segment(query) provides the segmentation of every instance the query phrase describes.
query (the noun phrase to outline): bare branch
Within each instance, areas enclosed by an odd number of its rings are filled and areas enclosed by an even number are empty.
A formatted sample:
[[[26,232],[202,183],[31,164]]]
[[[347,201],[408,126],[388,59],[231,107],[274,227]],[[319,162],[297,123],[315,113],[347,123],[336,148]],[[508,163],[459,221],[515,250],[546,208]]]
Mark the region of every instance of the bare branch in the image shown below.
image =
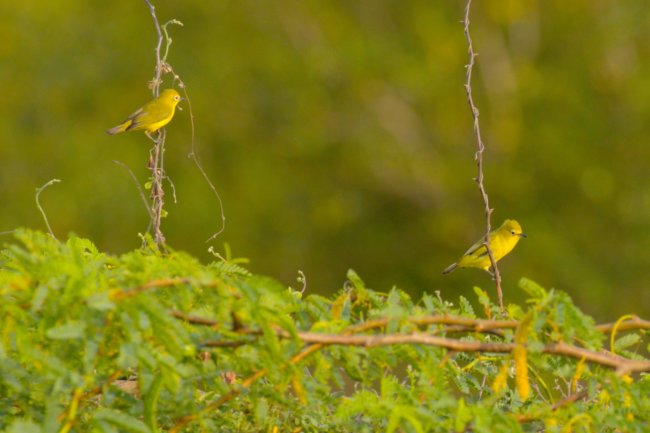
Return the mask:
[[[165,242],[165,238],[161,229],[161,222],[164,212],[164,194],[163,182],[166,176],[164,169],[164,156],[166,133],[165,128],[161,128],[158,132],[155,138],[148,135],[154,144],[153,155],[150,161],[149,167],[151,171],[151,189],[150,198],[152,202],[151,209],[151,225],[155,244],[160,248],[164,248]],[[176,20],[168,21],[164,26],[166,41],[165,57],[161,58],[161,52],[164,36],[153,5],[149,0],[144,0],[150,11],[158,37],[157,44],[155,50],[156,63],[154,71],[154,77],[150,84],[154,98],[158,97],[163,74],[168,72],[169,68],[166,62],[166,58],[171,42],[167,32],[166,26]]]
[[[156,55],[156,63],[154,77],[150,83],[155,97],[159,94],[163,74],[172,74],[174,80],[183,91],[185,100],[189,109],[191,128],[191,150],[189,156],[192,160],[212,192],[216,196],[220,210],[221,226],[207,241],[211,241],[225,230],[225,215],[221,196],[200,163],[195,142],[195,124],[191,101],[185,84],[167,60],[172,41],[167,28],[171,24],[183,26],[182,22],[174,19],[168,21],[161,26],[156,15],[155,8],[149,0],[144,0],[150,11],[158,35],[158,39],[155,51]],[[176,196],[173,184],[165,172],[163,167],[164,147],[166,134],[163,127],[159,133],[157,139],[152,139],[155,143],[150,165],[152,173],[152,186],[151,195],[153,216],[151,220],[154,234],[154,241],[159,246],[164,245],[165,239],[160,228],[163,213],[164,199],[163,181],[166,177],[172,186],[174,201],[176,203]],[[165,42],[164,54],[160,55],[164,40]]]
[[[445,348],[454,352],[471,352],[510,353],[517,347],[517,343],[510,343],[475,341],[462,340],[432,335],[425,333],[362,335],[349,335],[325,334],[306,332],[297,332],[297,338],[305,344],[356,346],[371,347],[410,344],[428,345]],[[629,359],[604,351],[598,352],[560,342],[545,344],[541,350],[542,353],[566,356],[616,369],[618,374],[626,374],[634,372],[650,372],[650,361]],[[221,347],[229,345],[224,342],[208,342],[203,346],[212,347]],[[281,330],[277,330],[278,336],[284,338],[292,338],[288,332]],[[247,342],[231,342],[234,347]]]
[[[471,83],[473,68],[475,63],[475,59],[478,55],[474,51],[469,28],[470,22],[469,16],[470,14],[471,0],[467,0],[463,22],[464,28],[464,33],[467,41],[469,58],[469,62],[466,66],[466,79],[465,88],[467,96],[467,100],[472,114],[473,122],[473,128],[477,144],[477,151],[475,155],[478,173],[475,179],[477,184],[483,201],[486,219],[485,245],[491,264],[498,296],[499,307],[504,311],[502,290],[501,285],[501,276],[497,264],[490,246],[491,216],[493,210],[490,208],[488,195],[484,185],[483,160],[483,154],[485,147],[481,135],[479,121],[479,111],[473,100]]]
[[[612,332],[615,328],[619,331],[626,331],[639,329],[646,330],[650,330],[650,321],[642,319],[636,316],[633,316],[628,320],[619,324],[616,322],[596,325],[596,327],[600,332],[607,333]]]
[[[496,320],[476,319],[457,316],[441,315],[433,315],[429,316],[412,317],[404,319],[404,321],[420,326],[437,325],[456,326],[463,331],[483,333],[496,330],[511,329],[516,329],[519,323],[517,320]],[[384,318],[370,320],[348,327],[348,332],[353,333],[365,332],[372,329],[383,328],[387,326],[394,319]],[[192,324],[210,326],[216,326],[218,322],[206,318],[188,315],[179,312],[171,314]],[[180,279],[178,280],[159,280],[150,282],[140,287],[160,287],[160,282],[173,284],[178,281],[178,284],[186,283],[190,279]]]
[[[306,344],[305,348],[289,359],[288,365],[296,365],[310,355],[330,345],[357,346],[368,347],[407,344],[428,345],[445,348],[453,352],[474,352],[511,353],[517,347],[517,343],[506,343],[462,340],[436,336],[425,333],[358,335],[352,334],[374,327],[386,326],[387,320],[382,319],[349,327],[341,334],[325,334],[306,332],[297,332],[297,339]],[[621,375],[636,372],[650,372],[650,361],[642,361],[629,359],[604,351],[598,352],[560,342],[545,344],[541,349],[542,353],[565,356],[616,369],[617,374]],[[171,433],[178,432],[185,426],[212,411],[216,410],[240,394],[261,378],[268,374],[268,369],[262,369],[255,372],[245,379],[236,387],[232,388],[218,399],[201,410],[178,419],[170,430]],[[484,321],[446,316],[431,316],[426,318],[420,318],[419,323],[451,323],[467,320],[483,325],[483,329],[493,328],[500,326],[511,329],[512,321]],[[209,347],[238,347],[248,343],[248,341],[215,341],[203,345]],[[581,394],[575,394],[553,407],[557,408],[581,398]],[[281,329],[275,329],[280,338],[294,338],[291,334]],[[532,419],[522,418],[519,422],[528,422]],[[277,368],[287,368],[285,364]]]
[[[460,340],[420,333],[383,335],[332,335],[313,333],[297,333],[298,337],[303,343],[330,345],[348,345],[369,347],[402,344],[420,344],[441,347],[457,352],[480,352],[511,353],[517,345],[516,343],[500,343]],[[547,344],[541,349],[542,353],[566,356],[587,361],[616,369],[620,373],[641,372],[650,371],[650,361],[641,361],[628,359],[608,352],[597,352],[564,343],[559,342]],[[288,332],[281,337],[289,338]]]
[[[151,84],[154,97],[157,97],[159,93],[159,89],[161,82],[162,74],[163,70],[160,52],[162,46],[163,38],[162,30],[156,15],[155,8],[152,3],[148,0],[143,0],[148,7],[152,16],[156,30],[158,38],[157,45],[155,49],[156,59],[156,65],[155,69],[154,78]]]
[[[109,295],[112,300],[118,300],[132,297],[141,293],[154,289],[159,288],[172,287],[191,283],[193,281],[189,278],[165,278],[167,279],[152,280],[137,287],[125,290],[119,289],[112,290]],[[211,284],[203,285],[205,287],[212,287],[216,286],[216,282]]]
[[[200,325],[212,327],[218,327],[220,323],[212,319],[197,316],[188,314],[184,312],[177,310],[173,310],[169,313],[174,317],[180,319],[188,323],[196,325]]]

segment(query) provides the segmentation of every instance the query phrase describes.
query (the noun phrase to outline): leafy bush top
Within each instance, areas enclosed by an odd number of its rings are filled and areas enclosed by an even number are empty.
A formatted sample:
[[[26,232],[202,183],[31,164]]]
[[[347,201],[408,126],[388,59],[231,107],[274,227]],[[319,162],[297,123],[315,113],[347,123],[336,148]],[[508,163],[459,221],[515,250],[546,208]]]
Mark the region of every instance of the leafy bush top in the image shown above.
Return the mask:
[[[531,297],[525,306],[510,305],[504,320],[485,292],[477,288],[479,315],[465,297],[453,304],[434,293],[416,302],[396,287],[385,294],[369,289],[352,270],[345,286],[333,298],[304,294],[267,277],[251,274],[228,256],[205,265],[185,253],[173,251],[165,256],[150,246],[117,257],[99,252],[90,241],[72,236],[63,244],[42,233],[21,229],[0,255],[0,430],[16,432],[294,431],[512,432],[523,431],[647,431],[650,413],[650,362],[639,354],[649,323],[629,316],[614,324],[598,325],[576,307],[564,292],[544,289],[524,278],[519,284]]]

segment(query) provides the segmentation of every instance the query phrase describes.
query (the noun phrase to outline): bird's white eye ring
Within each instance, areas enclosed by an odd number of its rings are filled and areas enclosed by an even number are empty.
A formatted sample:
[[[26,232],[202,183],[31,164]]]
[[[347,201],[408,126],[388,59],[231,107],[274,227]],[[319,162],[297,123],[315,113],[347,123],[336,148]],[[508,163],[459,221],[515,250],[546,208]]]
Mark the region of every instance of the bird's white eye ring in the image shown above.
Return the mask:
[[[516,235],[516,232],[513,230],[511,230],[511,234],[514,235]]]

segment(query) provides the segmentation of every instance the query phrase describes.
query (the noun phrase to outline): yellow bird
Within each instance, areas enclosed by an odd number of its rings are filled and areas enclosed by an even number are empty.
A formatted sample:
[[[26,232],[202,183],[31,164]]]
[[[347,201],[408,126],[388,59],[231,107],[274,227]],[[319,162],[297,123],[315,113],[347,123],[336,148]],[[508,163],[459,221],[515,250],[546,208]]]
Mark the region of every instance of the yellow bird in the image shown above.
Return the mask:
[[[155,99],[149,102],[133,113],[122,123],[106,131],[110,135],[128,131],[144,130],[147,134],[151,134],[169,123],[173,118],[177,104],[183,99],[177,91],[173,89],[166,89]]]
[[[508,219],[497,229],[490,232],[490,247],[495,261],[498,261],[513,250],[520,238],[528,237],[522,231],[520,224],[516,220]],[[458,267],[462,268],[466,268],[470,267],[482,269],[490,273],[491,263],[487,250],[484,244],[484,239],[481,239],[469,248],[457,263],[453,263],[443,271],[443,274],[448,274]]]

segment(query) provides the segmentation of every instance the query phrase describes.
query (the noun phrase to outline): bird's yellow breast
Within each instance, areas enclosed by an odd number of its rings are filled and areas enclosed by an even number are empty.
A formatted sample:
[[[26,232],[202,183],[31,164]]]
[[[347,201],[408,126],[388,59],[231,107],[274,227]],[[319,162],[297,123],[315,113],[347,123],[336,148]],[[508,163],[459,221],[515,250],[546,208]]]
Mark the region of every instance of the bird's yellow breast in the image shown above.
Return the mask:
[[[145,126],[143,123],[142,128],[151,134],[166,125],[172,120],[174,112],[172,110],[172,114],[165,118],[159,121],[146,124]]]

